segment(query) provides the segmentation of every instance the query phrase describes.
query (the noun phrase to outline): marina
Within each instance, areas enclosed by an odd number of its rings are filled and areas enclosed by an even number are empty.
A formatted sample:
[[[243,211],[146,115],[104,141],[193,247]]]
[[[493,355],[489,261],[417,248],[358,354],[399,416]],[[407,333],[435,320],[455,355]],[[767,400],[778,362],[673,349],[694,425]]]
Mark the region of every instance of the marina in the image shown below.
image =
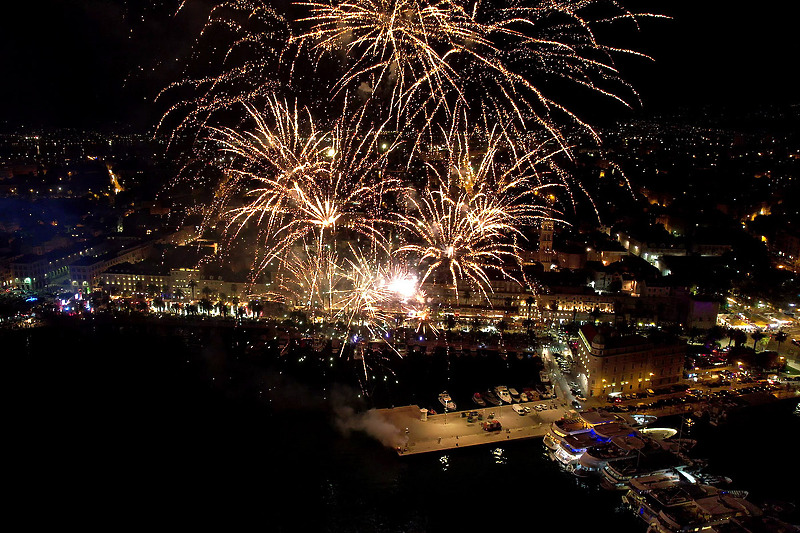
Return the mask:
[[[532,411],[522,417],[509,406],[499,406],[471,411],[428,415],[427,411],[415,405],[376,410],[382,419],[392,424],[396,429],[395,450],[401,455],[411,455],[444,451],[452,449],[492,444],[505,441],[541,438],[546,434],[552,422],[559,419],[570,411],[551,401],[546,403],[548,409]],[[500,425],[500,430],[486,431],[481,423],[490,420],[498,421]],[[473,417],[467,416],[470,412],[477,413]]]
[[[413,406],[379,410],[381,416],[398,428],[397,453],[402,456],[437,452],[446,453],[455,449],[539,439],[548,456],[561,470],[561,475],[589,481],[606,492],[621,494],[622,506],[645,523],[648,533],[674,533],[686,531],[715,530],[796,532],[800,530],[783,519],[795,511],[791,502],[749,501],[749,491],[733,487],[733,479],[708,470],[708,461],[689,455],[698,441],[683,435],[683,431],[694,426],[693,413],[672,417],[674,427],[652,427],[662,419],[646,414],[613,413],[600,409],[578,411],[567,409],[553,400],[536,405],[547,407],[526,412],[518,402],[505,407],[428,416],[425,409]],[[764,408],[765,402],[757,402],[753,409]],[[715,424],[707,423],[707,427],[716,430]]]

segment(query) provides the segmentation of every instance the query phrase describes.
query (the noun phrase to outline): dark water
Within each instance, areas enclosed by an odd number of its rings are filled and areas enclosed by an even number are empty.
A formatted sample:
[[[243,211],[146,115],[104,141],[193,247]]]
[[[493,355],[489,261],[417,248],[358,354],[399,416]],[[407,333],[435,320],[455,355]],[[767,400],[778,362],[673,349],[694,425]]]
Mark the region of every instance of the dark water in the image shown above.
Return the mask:
[[[479,447],[448,453],[400,458],[365,433],[339,431],[336,421],[343,408],[363,408],[343,369],[334,370],[323,383],[296,370],[297,361],[278,363],[247,355],[240,335],[210,330],[187,332],[149,326],[120,327],[85,324],[2,334],[7,421],[5,426],[7,486],[14,488],[7,507],[30,527],[78,525],[88,528],[147,527],[258,527],[268,531],[413,532],[474,531],[488,527],[552,526],[560,524],[568,530],[644,531],[645,526],[619,507],[619,494],[607,492],[564,473],[543,455],[540,441],[510,443],[499,448]],[[755,462],[742,465],[720,453],[720,467],[739,467],[742,483],[758,482],[758,471],[774,463],[761,459],[764,439],[742,440]]]

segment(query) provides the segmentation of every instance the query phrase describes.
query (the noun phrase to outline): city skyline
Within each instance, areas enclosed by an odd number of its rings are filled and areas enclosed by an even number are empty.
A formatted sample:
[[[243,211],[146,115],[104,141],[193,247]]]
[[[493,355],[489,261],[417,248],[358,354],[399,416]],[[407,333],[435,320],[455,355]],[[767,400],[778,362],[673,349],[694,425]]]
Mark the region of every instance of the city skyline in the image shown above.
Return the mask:
[[[799,507],[787,476],[763,474],[782,467],[765,441],[795,442],[800,428],[800,103],[792,89],[793,27],[774,0],[739,11],[715,0],[700,7],[666,1],[562,0],[44,0],[0,32],[0,248],[0,337],[11,400],[12,509],[31,524],[189,523],[219,519],[231,530],[241,521],[279,532],[472,532],[515,519],[528,528],[556,520],[562,529],[673,533],[693,529],[796,531]]]

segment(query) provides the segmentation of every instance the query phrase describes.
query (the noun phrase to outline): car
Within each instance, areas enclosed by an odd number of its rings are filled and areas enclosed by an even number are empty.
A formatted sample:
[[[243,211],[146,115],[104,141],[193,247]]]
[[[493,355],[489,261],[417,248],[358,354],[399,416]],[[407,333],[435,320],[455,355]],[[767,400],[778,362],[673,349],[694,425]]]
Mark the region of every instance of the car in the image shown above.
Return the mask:
[[[512,404],[512,408],[518,415],[523,416],[526,414],[525,408],[522,406],[518,404]]]
[[[488,420],[490,421],[483,422],[482,426],[484,431],[498,431],[502,429],[501,423],[497,420]]]
[[[524,409],[526,413],[530,413],[531,412],[531,408],[528,406],[524,406]]]
[[[575,409],[580,410],[582,407],[580,403],[576,400],[572,400],[572,405]]]

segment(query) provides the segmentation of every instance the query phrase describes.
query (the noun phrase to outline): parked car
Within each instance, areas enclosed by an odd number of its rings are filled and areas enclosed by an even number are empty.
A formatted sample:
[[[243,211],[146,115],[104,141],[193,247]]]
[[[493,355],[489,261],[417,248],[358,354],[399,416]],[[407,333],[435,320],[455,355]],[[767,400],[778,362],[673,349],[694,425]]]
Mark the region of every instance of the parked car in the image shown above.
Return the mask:
[[[492,420],[483,422],[482,426],[485,431],[498,431],[502,429],[501,423],[497,420]]]

